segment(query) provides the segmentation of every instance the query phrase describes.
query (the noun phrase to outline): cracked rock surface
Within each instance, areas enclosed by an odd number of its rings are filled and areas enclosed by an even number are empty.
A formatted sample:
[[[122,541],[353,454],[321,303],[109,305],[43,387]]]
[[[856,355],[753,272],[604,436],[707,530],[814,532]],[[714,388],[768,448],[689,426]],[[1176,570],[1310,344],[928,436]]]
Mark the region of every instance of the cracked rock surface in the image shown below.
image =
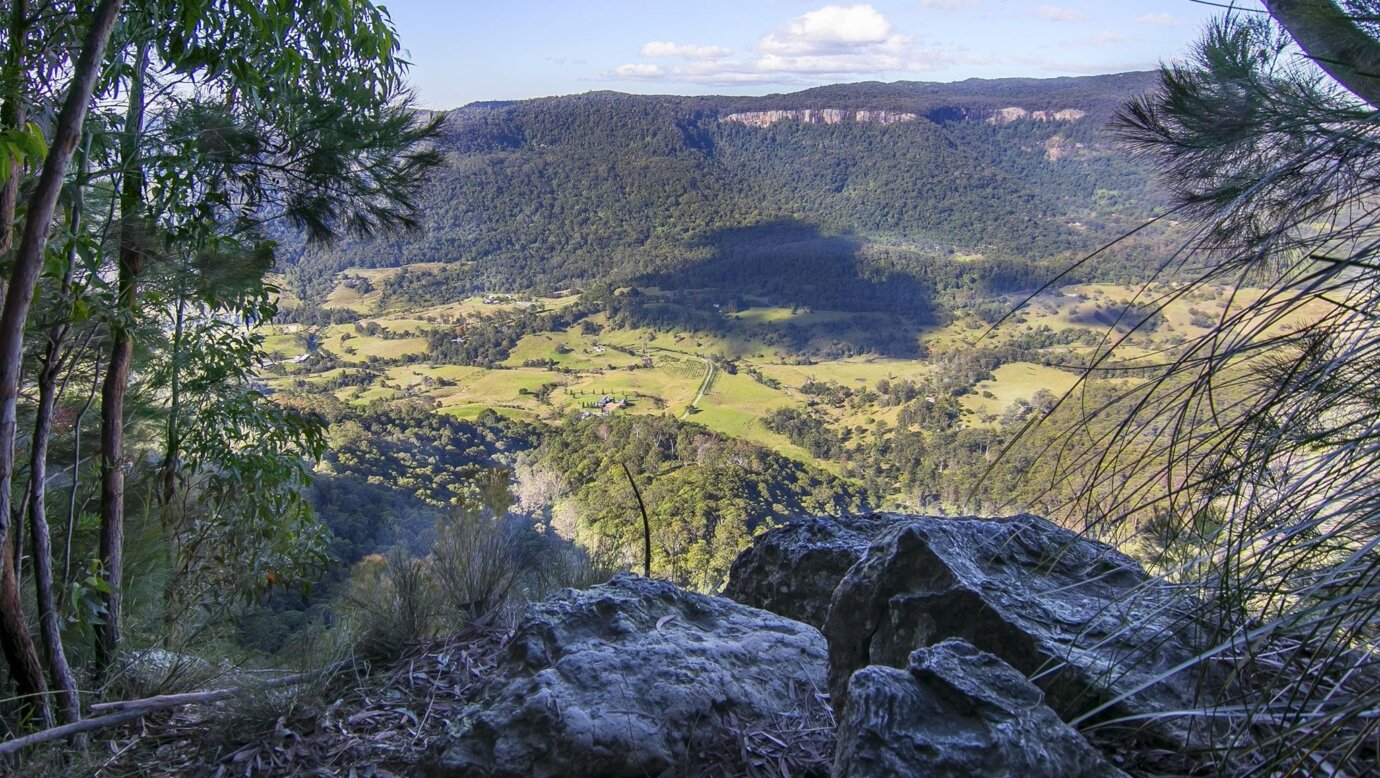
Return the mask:
[[[1108,763],[1102,754],[1044,704],[1043,693],[1010,665],[962,640],[952,639],[912,652],[905,669],[876,666],[865,667],[852,675],[840,722],[833,774],[837,778],[877,778],[906,775],[951,778],[982,775],[997,778],[1116,778],[1125,774]]]
[[[453,737],[433,757],[427,769],[431,775],[559,776],[646,776],[694,763],[726,721],[747,722],[798,713],[802,705],[818,704],[826,679],[826,649],[822,635],[814,627],[722,598],[687,592],[667,583],[622,573],[606,584],[581,591],[567,590],[531,607],[517,628],[507,652],[480,698],[452,726]]]

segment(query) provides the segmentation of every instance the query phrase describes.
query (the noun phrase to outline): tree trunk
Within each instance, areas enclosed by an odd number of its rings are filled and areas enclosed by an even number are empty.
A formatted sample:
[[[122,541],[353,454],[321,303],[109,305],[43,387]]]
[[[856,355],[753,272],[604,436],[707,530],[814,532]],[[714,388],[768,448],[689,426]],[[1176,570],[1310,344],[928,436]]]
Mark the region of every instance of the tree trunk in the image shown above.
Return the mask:
[[[181,394],[181,373],[180,364],[185,322],[186,291],[179,280],[178,295],[172,345],[170,380],[170,397],[168,419],[166,430],[164,459],[162,467],[162,482],[161,501],[165,507],[169,505],[174,497],[180,445],[179,421]]]
[[[102,484],[100,506],[101,518],[99,552],[105,579],[109,589],[102,597],[105,609],[104,622],[97,626],[97,658],[98,674],[103,673],[113,661],[121,639],[120,623],[122,599],[121,595],[123,555],[124,487],[123,456],[123,407],[133,343],[128,334],[114,336],[110,360],[102,389],[101,442],[100,461]],[[121,289],[128,289],[125,264],[122,260],[120,276]]]
[[[64,723],[73,723],[81,717],[76,683],[66,658],[61,638],[59,616],[54,603],[51,541],[46,512],[46,461],[51,429],[51,422],[57,394],[57,377],[60,370],[59,355],[65,331],[49,337],[39,381],[39,401],[32,442],[29,493],[29,514],[32,534],[34,576],[41,633],[52,683],[58,691],[58,703]]]
[[[100,384],[100,375],[101,361],[98,355],[92,368],[92,382],[84,405],[77,414],[73,423],[73,451],[71,473],[71,485],[68,497],[68,510],[66,520],[66,533],[64,537],[64,548],[62,580],[65,584],[72,581],[72,540],[75,534],[78,515],[78,495],[80,479],[82,424],[93,403]],[[59,594],[65,594],[66,590],[65,585]]]
[[[16,129],[25,121],[22,90],[25,46],[28,23],[28,0],[13,0],[9,22],[8,41],[9,48],[4,65],[4,92],[3,103],[0,107],[0,129]],[[12,246],[21,166],[16,165],[6,180],[0,183],[0,254],[7,252]]]
[[[15,681],[21,692],[41,690],[45,685],[35,649],[23,613],[8,544],[14,542],[10,521],[18,390],[21,376],[24,329],[47,244],[47,239],[67,169],[83,127],[85,117],[101,68],[104,52],[119,14],[122,0],[101,0],[90,18],[90,25],[56,124],[54,134],[35,189],[29,201],[23,233],[16,252],[0,318],[0,556],[5,557],[0,569],[0,639]],[[48,705],[39,697],[38,706],[48,719]]]
[[[1309,57],[1341,85],[1374,108],[1380,108],[1380,44],[1350,18],[1345,10],[1331,0],[1262,0],[1270,14],[1290,35]]]
[[[59,395],[58,378],[63,369],[63,346],[71,329],[70,323],[63,321],[50,329],[41,360],[38,383],[39,395],[31,446],[28,498],[33,550],[34,579],[40,627],[51,682],[58,692],[57,701],[63,723],[70,724],[80,720],[80,705],[76,682],[66,658],[61,636],[59,616],[53,593],[53,558],[50,531],[46,513],[47,459],[54,410]],[[81,231],[83,218],[82,188],[85,184],[86,156],[84,148],[78,160],[78,171],[69,218],[69,229],[75,237]],[[67,264],[58,299],[64,301],[69,298],[78,258],[76,251],[70,250],[67,257]]]
[[[125,476],[124,469],[124,408],[129,369],[133,351],[132,327],[134,322],[138,277],[143,259],[143,247],[147,237],[141,224],[144,189],[143,169],[139,156],[139,143],[144,121],[144,84],[148,63],[148,48],[143,46],[139,53],[129,88],[122,157],[117,298],[111,320],[111,355],[102,389],[101,442],[101,518],[99,552],[108,591],[101,594],[106,613],[103,623],[97,626],[97,675],[101,677],[113,662],[121,640]]]
[[[38,711],[46,727],[52,725],[51,709],[46,700],[47,688],[45,677],[24,613],[10,545],[17,540],[12,534],[0,551],[4,558],[0,562],[0,645],[4,651],[22,708]]]

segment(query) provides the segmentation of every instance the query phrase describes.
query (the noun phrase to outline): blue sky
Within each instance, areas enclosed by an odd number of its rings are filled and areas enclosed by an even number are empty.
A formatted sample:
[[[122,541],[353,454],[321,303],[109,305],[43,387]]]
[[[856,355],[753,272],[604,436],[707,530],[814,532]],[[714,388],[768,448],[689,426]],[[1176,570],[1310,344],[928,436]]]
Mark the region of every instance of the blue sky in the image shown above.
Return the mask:
[[[606,89],[642,93],[703,94],[765,94],[845,81],[882,80],[952,81],[973,77],[1049,77],[1145,69],[1182,54],[1217,8],[1186,0],[875,0],[865,3],[787,0],[499,0],[386,0],[413,66],[412,79],[423,106],[441,109],[486,99],[514,99]]]

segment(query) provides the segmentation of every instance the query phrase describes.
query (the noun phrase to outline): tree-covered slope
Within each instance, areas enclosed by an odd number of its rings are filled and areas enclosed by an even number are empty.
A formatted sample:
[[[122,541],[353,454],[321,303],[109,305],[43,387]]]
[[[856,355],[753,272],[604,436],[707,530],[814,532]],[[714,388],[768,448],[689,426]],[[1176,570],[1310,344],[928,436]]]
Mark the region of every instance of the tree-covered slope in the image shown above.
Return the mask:
[[[1149,73],[1067,79],[839,85],[757,98],[635,96],[608,92],[516,102],[474,104],[446,114],[440,146],[447,159],[422,192],[423,229],[409,236],[348,244],[328,251],[308,251],[298,257],[293,277],[308,296],[325,293],[333,273],[350,266],[388,267],[423,262],[463,263],[445,277],[448,284],[463,289],[550,289],[676,272],[717,255],[746,227],[789,220],[825,235],[844,235],[942,257],[954,254],[1038,260],[1086,252],[1137,223],[1157,204],[1145,169],[1118,150],[1103,127],[1117,104],[1148,87]]]

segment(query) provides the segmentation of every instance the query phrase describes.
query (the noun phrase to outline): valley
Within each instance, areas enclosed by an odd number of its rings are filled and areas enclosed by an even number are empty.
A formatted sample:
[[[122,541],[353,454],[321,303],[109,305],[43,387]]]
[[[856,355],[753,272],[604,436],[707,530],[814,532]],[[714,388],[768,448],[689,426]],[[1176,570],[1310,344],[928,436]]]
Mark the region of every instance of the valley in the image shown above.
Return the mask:
[[[749,299],[749,307],[726,312],[717,302],[689,313],[714,321],[713,332],[615,324],[608,309],[573,293],[555,298],[497,292],[424,308],[383,307],[378,290],[360,294],[349,286],[356,277],[387,277],[388,271],[347,269],[328,298],[327,308],[359,316],[355,322],[322,326],[293,323],[264,326],[265,349],[272,361],[265,375],[266,387],[281,394],[327,392],[344,403],[360,406],[409,398],[425,398],[441,414],[472,420],[487,410],[518,420],[556,426],[568,418],[615,415],[670,415],[729,437],[752,441],[805,464],[841,473],[836,459],[809,452],[768,421],[780,410],[816,413],[834,430],[846,430],[861,440],[874,430],[894,426],[905,403],[937,401],[919,387],[939,387],[958,400],[956,426],[971,429],[999,427],[1003,418],[1019,416],[1041,392],[1060,398],[1078,382],[1081,360],[1092,354],[1120,318],[1135,310],[1134,302],[1173,290],[1168,283],[1144,289],[1128,285],[1092,284],[1056,287],[1032,298],[1009,294],[995,302],[1019,312],[994,328],[971,311],[958,311],[949,322],[916,328],[914,352],[926,356],[825,355],[842,338],[846,340],[866,314],[773,306]],[[1174,301],[1165,307],[1155,325],[1134,333],[1121,348],[1153,353],[1200,335],[1220,316],[1228,300],[1224,289],[1218,297]],[[513,345],[487,360],[447,360],[428,349],[429,339],[463,340],[463,333],[495,327],[522,329]],[[944,355],[984,352],[999,354],[1025,342],[1028,346],[996,358],[989,367],[962,375],[945,364]],[[518,311],[530,319],[576,308],[581,314],[553,329],[532,331],[504,317]],[[807,333],[797,347],[782,344],[782,332]],[[619,293],[657,300],[658,290],[624,289]],[[901,402],[890,389],[898,384],[914,387]],[[830,401],[830,386],[850,394],[846,402]],[[907,507],[898,492],[886,496],[891,507]],[[652,309],[681,307],[671,302],[649,302]]]
[[[441,163],[417,194],[418,222],[411,232],[316,245],[279,234],[276,319],[257,328],[266,358],[257,379],[274,402],[324,418],[330,442],[307,497],[335,539],[340,568],[323,582],[329,590],[354,564],[390,548],[425,554],[435,529],[455,515],[492,515],[517,536],[568,544],[592,563],[625,569],[639,564],[649,539],[651,572],[686,587],[714,592],[750,538],[795,516],[893,510],[941,514],[1000,515],[1028,509],[1067,522],[1086,467],[1053,455],[1070,434],[1115,435],[1115,418],[1084,425],[1082,411],[1137,389],[1157,360],[1212,330],[1237,298],[1227,287],[1185,287],[1195,268],[1165,263],[1189,237],[1180,222],[1159,216],[1165,199],[1146,164],[1121,150],[1107,126],[1117,108],[1152,81],[1149,73],[1084,78],[840,85],[763,97],[673,97],[610,93],[476,104],[433,115]],[[1127,451],[1153,450],[1154,429],[1127,438]]]
[[[1371,775],[1380,763],[1380,434],[1380,280],[1375,223],[1380,0],[1193,4],[907,2],[792,4],[137,3],[0,0],[0,536],[0,773],[22,775],[888,776],[899,775]]]

